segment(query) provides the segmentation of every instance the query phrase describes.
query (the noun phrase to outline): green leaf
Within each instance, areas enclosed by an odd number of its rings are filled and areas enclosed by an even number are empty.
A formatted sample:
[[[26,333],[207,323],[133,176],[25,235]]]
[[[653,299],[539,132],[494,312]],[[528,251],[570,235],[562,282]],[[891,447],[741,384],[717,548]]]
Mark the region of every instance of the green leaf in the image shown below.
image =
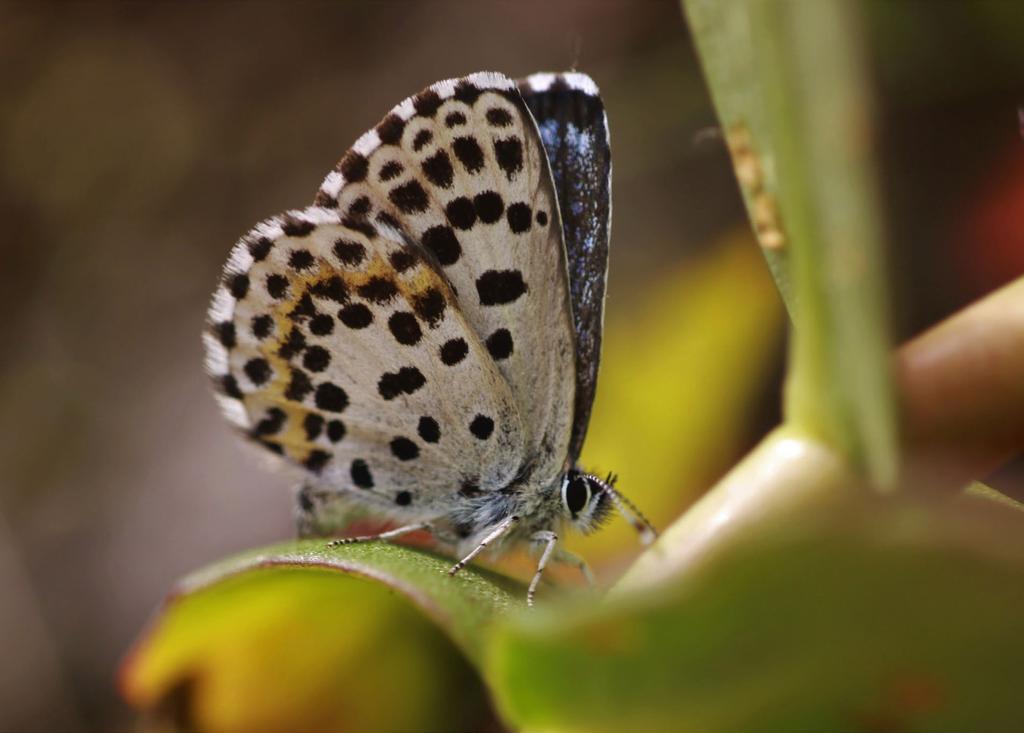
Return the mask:
[[[1024,606],[1024,521],[1019,514],[958,506],[949,511],[879,499],[865,505],[850,503],[843,513],[805,513],[804,522],[750,533],[698,570],[644,593],[621,594],[598,606],[539,608],[535,613],[514,616],[497,628],[487,667],[502,713],[518,727],[551,731],[715,731],[1011,730],[1020,721],[1018,668],[1024,653],[1018,618]]]
[[[510,579],[470,566],[453,578],[446,575],[452,561],[417,549],[378,542],[330,549],[319,539],[283,544],[238,555],[190,575],[179,584],[123,664],[120,680],[123,694],[133,706],[153,714],[172,717],[181,728],[228,731],[317,730],[412,730],[477,727],[488,723],[488,708],[479,677],[467,662],[479,665],[489,625],[508,611],[524,605],[522,588]]]
[[[795,306],[789,266],[789,251],[784,223],[778,216],[778,182],[774,151],[770,144],[767,91],[757,83],[759,61],[754,46],[754,22],[748,2],[718,2],[714,0],[683,0],[683,6],[714,104],[725,134],[744,201],[776,285],[792,315]]]
[[[878,487],[890,486],[897,474],[899,453],[894,401],[888,362],[889,346],[882,238],[871,152],[870,105],[862,47],[860,5],[842,0],[821,0],[811,3],[699,0],[683,1],[752,221],[795,323],[786,396],[787,421],[838,449]]]

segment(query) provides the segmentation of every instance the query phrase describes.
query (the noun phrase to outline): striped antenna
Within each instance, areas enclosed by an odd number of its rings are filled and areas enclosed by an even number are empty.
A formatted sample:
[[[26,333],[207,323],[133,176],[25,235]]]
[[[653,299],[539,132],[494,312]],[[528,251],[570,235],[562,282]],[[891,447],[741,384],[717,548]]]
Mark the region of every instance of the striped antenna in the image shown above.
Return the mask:
[[[620,514],[631,524],[638,533],[642,544],[649,545],[657,538],[658,534],[654,527],[631,501],[615,489],[614,485],[617,479],[616,475],[610,473],[604,482],[605,488]]]

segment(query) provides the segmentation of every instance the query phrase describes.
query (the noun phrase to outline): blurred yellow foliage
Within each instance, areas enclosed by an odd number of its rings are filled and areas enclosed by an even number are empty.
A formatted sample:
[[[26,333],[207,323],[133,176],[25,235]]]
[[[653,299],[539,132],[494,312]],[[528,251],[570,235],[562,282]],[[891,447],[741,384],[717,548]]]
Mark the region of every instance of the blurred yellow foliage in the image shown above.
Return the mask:
[[[703,257],[663,276],[635,299],[632,310],[611,309],[616,315],[606,323],[601,371],[593,415],[581,461],[588,471],[615,471],[620,477],[619,487],[661,529],[729,467],[752,436],[751,408],[778,353],[777,340],[785,319],[782,304],[763,259],[748,229],[732,230]],[[607,529],[588,538],[570,537],[569,546],[596,564],[637,546],[635,534],[625,522],[613,521]]]

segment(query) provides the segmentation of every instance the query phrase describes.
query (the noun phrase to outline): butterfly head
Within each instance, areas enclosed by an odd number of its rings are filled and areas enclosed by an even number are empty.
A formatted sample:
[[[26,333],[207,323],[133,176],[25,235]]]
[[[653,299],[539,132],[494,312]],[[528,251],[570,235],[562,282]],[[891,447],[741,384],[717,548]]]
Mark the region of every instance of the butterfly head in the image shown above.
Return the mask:
[[[588,534],[598,530],[608,518],[612,509],[617,509],[637,530],[644,544],[648,544],[658,535],[653,527],[633,505],[615,489],[616,476],[610,473],[605,479],[574,469],[568,472],[563,480],[561,496],[563,510],[569,522],[582,533]]]

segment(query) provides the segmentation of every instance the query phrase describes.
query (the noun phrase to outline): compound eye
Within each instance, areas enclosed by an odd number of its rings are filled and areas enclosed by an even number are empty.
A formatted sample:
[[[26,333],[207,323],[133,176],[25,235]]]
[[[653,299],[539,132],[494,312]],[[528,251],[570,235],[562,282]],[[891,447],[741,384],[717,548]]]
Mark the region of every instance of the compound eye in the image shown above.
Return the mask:
[[[586,506],[590,498],[590,491],[588,481],[583,477],[575,477],[567,483],[565,491],[564,499],[566,507],[574,517]]]

